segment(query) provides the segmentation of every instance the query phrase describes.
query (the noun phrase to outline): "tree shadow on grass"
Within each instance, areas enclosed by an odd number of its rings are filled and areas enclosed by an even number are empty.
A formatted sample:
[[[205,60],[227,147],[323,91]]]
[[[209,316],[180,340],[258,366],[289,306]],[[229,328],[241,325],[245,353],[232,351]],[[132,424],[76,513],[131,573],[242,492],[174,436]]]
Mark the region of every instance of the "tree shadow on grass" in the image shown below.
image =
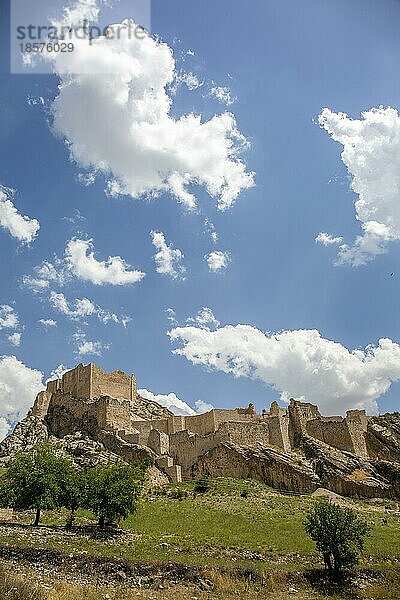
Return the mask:
[[[118,539],[129,533],[129,532],[115,525],[101,527],[97,524],[87,525],[78,525],[70,527],[66,527],[65,525],[54,525],[40,524],[36,526],[30,523],[0,521],[0,528],[3,527],[18,530],[49,531],[80,536],[87,536],[92,539],[101,540],[105,540]]]
[[[349,570],[343,571],[337,580],[333,581],[330,580],[327,572],[323,569],[313,569],[306,572],[304,576],[312,588],[320,594],[327,597],[339,597],[345,600],[354,600],[362,598],[359,579],[367,581],[376,579],[377,574],[372,570],[353,571]]]

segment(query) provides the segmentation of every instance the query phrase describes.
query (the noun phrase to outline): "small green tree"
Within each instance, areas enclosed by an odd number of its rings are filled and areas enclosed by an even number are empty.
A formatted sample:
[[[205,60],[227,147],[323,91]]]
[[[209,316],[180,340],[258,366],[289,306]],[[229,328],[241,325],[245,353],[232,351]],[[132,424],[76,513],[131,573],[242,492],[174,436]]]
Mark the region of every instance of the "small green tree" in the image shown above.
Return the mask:
[[[66,527],[71,529],[74,524],[77,510],[83,505],[84,489],[85,477],[83,473],[76,473],[72,472],[66,479],[62,497],[62,505],[70,511],[66,521]]]
[[[67,482],[73,477],[72,463],[69,459],[60,457],[55,452],[52,446],[46,443],[40,443],[27,452],[18,452],[14,458],[9,462],[7,472],[1,479],[0,492],[1,496],[0,503],[4,506],[12,507],[17,510],[28,510],[32,509],[36,510],[34,525],[38,525],[40,521],[41,511],[45,509],[55,509],[64,505]]]
[[[358,561],[359,554],[363,551],[366,537],[369,533],[370,528],[366,521],[360,518],[355,511],[349,508],[343,508],[327,499],[321,499],[309,510],[305,522],[305,529],[316,544],[317,548],[323,555],[325,566],[329,573],[330,579],[337,578],[342,568],[354,566]]]
[[[83,495],[82,502],[84,507],[92,511],[98,518],[99,527],[116,523],[125,518],[136,510],[144,476],[144,466],[135,467],[127,465],[117,464],[108,466],[98,466],[87,470],[83,476]]]

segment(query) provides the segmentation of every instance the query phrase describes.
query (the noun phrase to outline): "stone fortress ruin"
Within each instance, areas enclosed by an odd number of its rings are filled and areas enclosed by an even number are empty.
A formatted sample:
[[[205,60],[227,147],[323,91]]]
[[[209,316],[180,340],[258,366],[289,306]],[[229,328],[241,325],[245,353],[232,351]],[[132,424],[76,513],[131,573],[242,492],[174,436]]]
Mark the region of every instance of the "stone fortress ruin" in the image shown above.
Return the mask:
[[[156,403],[140,397],[137,391],[135,377],[119,371],[108,373],[92,363],[85,366],[81,364],[58,379],[47,383],[47,388],[38,394],[30,416],[44,421],[51,435],[61,438],[81,431],[131,463],[148,457],[174,482],[200,477],[228,476],[259,479],[278,489],[309,492],[322,485],[340,493],[372,496],[400,494],[400,427],[398,439],[394,437],[392,424],[377,422],[381,417],[368,417],[364,410],[349,410],[345,417],[323,417],[315,405],[292,399],[287,408],[281,408],[276,401],[271,403],[270,410],[257,414],[251,402],[247,408],[225,409],[213,409],[206,413],[190,416],[178,416]]]

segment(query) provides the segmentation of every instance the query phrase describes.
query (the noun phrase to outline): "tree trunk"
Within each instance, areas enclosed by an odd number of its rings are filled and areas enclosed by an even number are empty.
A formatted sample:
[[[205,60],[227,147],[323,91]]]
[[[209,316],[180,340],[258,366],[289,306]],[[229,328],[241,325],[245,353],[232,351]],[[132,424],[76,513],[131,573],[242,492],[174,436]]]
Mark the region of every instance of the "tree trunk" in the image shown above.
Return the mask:
[[[330,553],[324,553],[324,558],[325,568],[328,569],[329,577],[330,580],[334,579],[333,578],[333,571],[331,557]]]
[[[341,568],[340,562],[337,557],[334,557],[334,574],[335,580],[338,580],[340,575],[340,566]]]
[[[105,518],[104,516],[100,516],[99,518],[99,522],[98,523],[99,527],[103,528],[105,525]]]
[[[36,509],[36,514],[34,523],[33,524],[34,526],[38,526],[40,521],[41,511],[41,509],[39,508]]]

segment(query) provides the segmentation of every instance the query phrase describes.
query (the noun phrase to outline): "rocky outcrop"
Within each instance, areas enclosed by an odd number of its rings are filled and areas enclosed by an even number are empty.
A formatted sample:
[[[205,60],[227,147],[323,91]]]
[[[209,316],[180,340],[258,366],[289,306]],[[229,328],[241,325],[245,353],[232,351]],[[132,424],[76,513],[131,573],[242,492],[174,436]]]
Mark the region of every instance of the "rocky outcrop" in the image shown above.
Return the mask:
[[[392,481],[383,475],[383,468],[378,469],[377,464],[350,453],[333,448],[308,436],[302,436],[301,447],[312,468],[321,481],[322,486],[344,496],[367,497],[391,497],[396,496],[396,491]]]
[[[46,423],[41,419],[32,415],[28,415],[16,425],[13,432],[0,443],[0,465],[5,466],[12,457],[14,457],[17,452],[23,450],[28,450],[40,442],[46,441],[49,436],[48,429]]]
[[[139,395],[137,395],[131,402],[131,406],[132,416],[137,416],[145,420],[154,419],[164,419],[174,415],[169,409],[164,407],[153,401],[146,399]],[[132,418],[133,421],[137,419]]]
[[[366,435],[366,444],[369,457],[384,460],[396,462],[400,462],[400,413],[394,413],[370,418]]]
[[[224,443],[212,449],[197,459],[192,468],[192,475],[197,478],[218,477],[230,477],[246,479],[252,478],[263,482],[272,487],[281,491],[290,491],[304,494],[311,493],[320,486],[320,480],[309,463],[298,456],[277,451],[260,445],[258,449],[241,447],[231,443]]]

